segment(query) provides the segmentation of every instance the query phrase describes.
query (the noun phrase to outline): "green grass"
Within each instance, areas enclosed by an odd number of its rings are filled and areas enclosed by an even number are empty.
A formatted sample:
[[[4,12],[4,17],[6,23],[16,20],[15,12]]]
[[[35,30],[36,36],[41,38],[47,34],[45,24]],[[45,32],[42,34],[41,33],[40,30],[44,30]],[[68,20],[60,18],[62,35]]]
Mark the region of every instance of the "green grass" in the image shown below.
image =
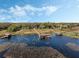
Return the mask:
[[[74,38],[79,38],[79,33],[77,32],[66,32],[68,33],[63,33],[64,36],[66,36]]]
[[[69,31],[63,31],[59,30],[47,29],[35,29],[41,34],[49,34],[58,33],[56,32],[61,33],[65,36],[68,36],[74,38],[79,38],[79,32],[78,31],[76,32],[71,31],[73,30]],[[25,29],[23,30],[22,30],[11,32],[8,33],[12,33],[10,34],[14,35],[19,35],[32,34],[38,34],[32,29]],[[0,31],[0,37],[5,35],[9,31],[5,30],[1,30],[3,31]]]

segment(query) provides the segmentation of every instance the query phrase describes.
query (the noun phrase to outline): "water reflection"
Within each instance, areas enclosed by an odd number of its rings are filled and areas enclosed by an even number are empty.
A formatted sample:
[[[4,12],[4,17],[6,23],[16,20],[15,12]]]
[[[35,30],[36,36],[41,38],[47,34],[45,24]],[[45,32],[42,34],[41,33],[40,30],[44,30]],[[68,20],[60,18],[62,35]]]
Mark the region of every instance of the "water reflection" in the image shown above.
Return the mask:
[[[5,40],[7,39],[1,40],[0,38],[0,44],[10,42],[11,43],[15,43],[16,41],[16,43],[20,42],[23,43],[21,42],[26,43],[30,46],[39,46],[37,47],[42,46],[48,46],[52,47],[56,49],[65,55],[65,56],[70,57],[79,57],[79,39],[72,38],[64,36],[53,36],[47,40],[39,40],[39,39],[38,35],[32,34],[34,35],[22,35],[24,36],[20,35],[16,35],[11,37],[10,40]],[[72,43],[73,43],[73,44],[72,45]],[[78,49],[75,49],[76,48]]]

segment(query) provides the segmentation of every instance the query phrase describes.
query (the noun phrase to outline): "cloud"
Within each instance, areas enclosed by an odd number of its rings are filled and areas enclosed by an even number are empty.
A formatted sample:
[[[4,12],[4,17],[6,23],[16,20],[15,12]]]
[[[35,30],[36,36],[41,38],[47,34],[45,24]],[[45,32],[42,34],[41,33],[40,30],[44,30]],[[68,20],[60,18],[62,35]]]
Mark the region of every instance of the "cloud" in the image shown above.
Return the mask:
[[[11,20],[11,16],[7,15],[9,16],[4,15],[0,15],[0,22],[6,22],[11,21],[10,18]],[[6,21],[7,20],[9,21]]]
[[[20,6],[16,5],[17,6],[11,7],[8,9],[0,9],[0,16],[2,15],[6,15],[7,16],[0,17],[1,19],[10,19],[8,18],[13,19],[11,18],[16,19],[17,19],[18,22],[20,18],[22,19],[23,17],[24,21],[26,17],[26,20],[28,16],[28,18],[35,17],[41,17],[45,16],[46,17],[51,16],[57,9],[58,11],[58,7],[50,5],[46,6],[39,7],[35,7],[31,5]]]
[[[16,6],[14,7],[16,8],[12,7],[9,9],[9,13],[10,13],[14,16],[25,16],[26,14],[25,10],[18,6]]]
[[[54,6],[49,6],[39,7],[41,8],[34,7],[30,5],[28,5],[21,7],[16,5],[15,8],[13,7],[10,8],[10,12],[14,15],[18,16],[31,15],[39,15],[39,13],[43,14],[44,15],[48,15],[46,16],[53,14],[53,12],[55,12],[58,8]]]

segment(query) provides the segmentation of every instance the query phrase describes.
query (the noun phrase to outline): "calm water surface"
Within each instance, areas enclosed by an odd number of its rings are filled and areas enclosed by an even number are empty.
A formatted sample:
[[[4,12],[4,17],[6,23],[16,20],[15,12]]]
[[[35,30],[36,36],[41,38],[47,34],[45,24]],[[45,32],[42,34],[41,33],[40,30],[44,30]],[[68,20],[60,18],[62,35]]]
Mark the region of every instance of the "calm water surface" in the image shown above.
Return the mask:
[[[72,38],[64,36],[55,36],[51,35],[53,36],[47,40],[39,40],[39,39],[38,35],[32,34],[34,35],[25,35],[21,36],[21,35],[12,36],[9,40],[5,39],[5,40],[0,39],[0,44],[3,44],[8,42],[12,43],[17,42],[21,42],[26,43],[30,46],[38,46],[36,47],[43,46],[47,46],[52,47],[56,49],[60,52],[62,53],[67,57],[79,57],[79,51],[74,50],[68,47],[67,44],[69,43],[73,43],[77,45],[78,48],[79,46],[79,39]]]

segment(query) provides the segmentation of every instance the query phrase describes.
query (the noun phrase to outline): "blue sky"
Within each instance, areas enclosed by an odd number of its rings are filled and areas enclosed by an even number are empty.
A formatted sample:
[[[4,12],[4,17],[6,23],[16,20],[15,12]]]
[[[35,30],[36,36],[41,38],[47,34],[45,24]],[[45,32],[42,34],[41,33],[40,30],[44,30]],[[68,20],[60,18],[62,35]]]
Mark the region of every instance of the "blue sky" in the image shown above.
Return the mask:
[[[0,0],[0,22],[79,22],[79,0]]]

